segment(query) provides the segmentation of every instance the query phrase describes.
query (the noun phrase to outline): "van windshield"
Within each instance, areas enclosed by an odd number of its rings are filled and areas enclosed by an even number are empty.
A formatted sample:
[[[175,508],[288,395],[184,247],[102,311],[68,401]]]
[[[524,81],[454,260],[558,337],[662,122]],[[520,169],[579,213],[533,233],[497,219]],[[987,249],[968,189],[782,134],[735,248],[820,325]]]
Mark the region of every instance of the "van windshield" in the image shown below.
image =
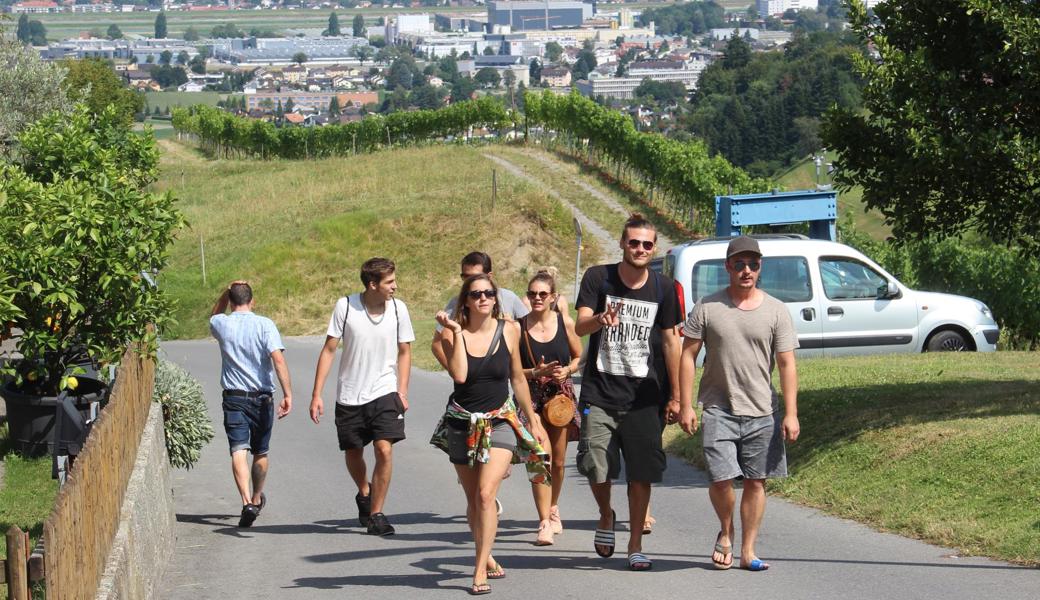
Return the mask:
[[[804,302],[812,300],[812,291],[807,260],[803,257],[763,257],[758,287],[774,297],[784,302]],[[692,285],[691,295],[696,303],[702,298],[725,288],[729,282],[723,259],[702,260],[694,265],[691,281]]]

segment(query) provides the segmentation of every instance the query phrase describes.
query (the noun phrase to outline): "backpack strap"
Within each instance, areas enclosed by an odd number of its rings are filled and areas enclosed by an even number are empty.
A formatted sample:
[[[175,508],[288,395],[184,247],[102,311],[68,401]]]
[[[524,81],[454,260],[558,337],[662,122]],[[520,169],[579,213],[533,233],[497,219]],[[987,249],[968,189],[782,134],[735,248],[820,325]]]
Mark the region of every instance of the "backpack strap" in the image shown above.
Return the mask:
[[[395,343],[400,343],[400,324],[399,311],[396,298],[391,298],[394,309],[396,325],[396,338]],[[349,315],[350,305],[349,301],[350,299],[350,295],[346,295],[347,303],[341,331],[341,339],[345,336],[347,319]],[[359,302],[364,302],[361,299],[361,295],[359,292]]]

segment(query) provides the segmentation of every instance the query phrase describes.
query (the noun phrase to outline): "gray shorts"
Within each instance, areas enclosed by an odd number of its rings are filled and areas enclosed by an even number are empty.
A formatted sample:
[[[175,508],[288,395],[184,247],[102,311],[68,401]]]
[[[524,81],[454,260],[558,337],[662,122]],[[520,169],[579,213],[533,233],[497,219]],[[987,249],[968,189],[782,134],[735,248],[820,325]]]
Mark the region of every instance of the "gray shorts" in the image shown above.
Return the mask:
[[[579,473],[587,477],[591,485],[616,480],[620,476],[621,461],[624,460],[626,477],[629,482],[641,482],[658,483],[662,481],[666,465],[666,456],[662,446],[662,434],[664,422],[661,406],[653,405],[638,407],[628,411],[611,410],[583,403],[584,408],[576,460]]]
[[[469,422],[458,419],[447,419],[447,440],[450,463],[464,465],[468,465],[468,446]],[[507,421],[496,419],[493,423],[491,437],[491,447],[513,451],[516,447],[516,434],[512,427]]]
[[[710,478],[714,482],[741,478],[748,479],[782,478],[787,476],[786,454],[781,427],[782,418],[779,412],[762,417],[736,416],[726,409],[716,406],[710,406],[704,410],[702,418],[702,430],[703,450]]]

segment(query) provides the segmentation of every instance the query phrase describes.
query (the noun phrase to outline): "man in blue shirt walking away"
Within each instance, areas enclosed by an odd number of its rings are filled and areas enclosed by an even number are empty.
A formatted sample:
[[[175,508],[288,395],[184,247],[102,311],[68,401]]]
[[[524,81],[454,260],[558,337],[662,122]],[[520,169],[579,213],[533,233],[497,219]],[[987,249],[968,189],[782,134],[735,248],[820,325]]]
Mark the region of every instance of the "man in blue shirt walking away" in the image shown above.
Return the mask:
[[[230,448],[233,475],[242,499],[242,505],[239,527],[250,527],[266,504],[266,496],[262,491],[268,468],[268,453],[275,412],[273,375],[276,374],[284,396],[276,409],[279,420],[290,412],[292,404],[291,384],[288,369],[283,355],[284,347],[275,324],[269,319],[253,313],[254,301],[252,289],[246,281],[233,281],[215,303],[210,320],[210,329],[221,349],[224,425]],[[247,451],[253,454],[252,468],[248,462]],[[225,314],[230,304],[231,314]]]

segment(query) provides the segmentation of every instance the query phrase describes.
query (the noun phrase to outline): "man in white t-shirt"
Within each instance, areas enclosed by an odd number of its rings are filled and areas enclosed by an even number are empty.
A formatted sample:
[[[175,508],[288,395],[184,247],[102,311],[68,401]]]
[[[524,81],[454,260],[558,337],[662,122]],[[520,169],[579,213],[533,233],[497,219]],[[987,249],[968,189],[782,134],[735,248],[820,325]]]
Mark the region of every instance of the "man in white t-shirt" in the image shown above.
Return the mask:
[[[325,411],[321,393],[341,338],[344,345],[338,374],[335,419],[340,449],[344,451],[347,469],[358,489],[356,500],[361,525],[372,535],[392,535],[394,531],[383,511],[392,471],[392,444],[405,438],[404,415],[408,407],[407,395],[411,362],[411,343],[415,337],[407,308],[403,302],[394,298],[397,287],[394,262],[385,258],[373,258],[362,264],[361,279],[366,291],[338,299],[330,321],[325,344],[319,356],[310,406],[310,417],[317,424]],[[364,446],[373,443],[375,463],[370,484],[364,457]]]

